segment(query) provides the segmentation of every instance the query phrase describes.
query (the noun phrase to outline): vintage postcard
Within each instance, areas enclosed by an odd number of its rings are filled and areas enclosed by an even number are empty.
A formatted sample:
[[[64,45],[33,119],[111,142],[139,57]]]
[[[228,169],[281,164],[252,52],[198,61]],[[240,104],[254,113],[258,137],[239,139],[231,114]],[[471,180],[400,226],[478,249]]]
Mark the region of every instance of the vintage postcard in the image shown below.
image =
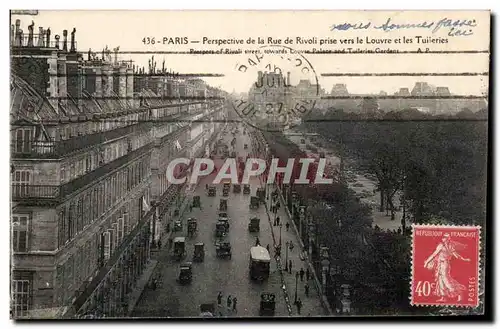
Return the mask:
[[[485,276],[489,252],[486,247],[490,26],[490,11],[82,11],[12,10],[10,32],[11,267],[10,314],[13,319],[210,318],[408,316],[485,315],[488,290]]]

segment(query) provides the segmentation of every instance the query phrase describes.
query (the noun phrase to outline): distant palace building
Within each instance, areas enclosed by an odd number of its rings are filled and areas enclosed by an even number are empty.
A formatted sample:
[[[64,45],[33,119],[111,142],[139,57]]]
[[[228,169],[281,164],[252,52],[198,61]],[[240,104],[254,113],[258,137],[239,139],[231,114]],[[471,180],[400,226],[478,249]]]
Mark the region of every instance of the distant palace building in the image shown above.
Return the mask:
[[[388,98],[389,95],[383,90],[378,95],[372,94],[349,94],[346,84],[334,84],[329,95],[330,97],[325,108],[323,110],[324,113],[327,108],[342,109],[348,112],[366,112],[367,105],[366,100],[372,98],[377,99],[380,111],[387,112],[413,108],[414,109],[424,109],[425,112],[435,114],[454,114],[465,108],[467,108],[474,112],[487,108],[487,103],[485,99],[454,99],[446,98],[440,99],[441,96],[445,97],[452,95],[448,87],[440,86],[436,87],[426,82],[416,82],[412,89],[403,87],[393,94],[394,98]],[[344,99],[350,96],[354,99]],[[334,98],[339,96],[339,100]],[[372,108],[375,106],[367,106]]]
[[[291,75],[289,71],[286,78],[280,73],[267,72],[259,71],[256,82],[252,86],[249,91],[248,96],[249,101],[254,105],[257,111],[261,114],[259,119],[264,123],[272,124],[281,122],[279,112],[280,104],[282,104],[282,110],[294,108],[299,101],[304,100],[315,100],[317,105],[321,100],[321,95],[325,93],[318,84],[312,84],[309,80],[305,79],[300,80],[296,86],[291,85]]]

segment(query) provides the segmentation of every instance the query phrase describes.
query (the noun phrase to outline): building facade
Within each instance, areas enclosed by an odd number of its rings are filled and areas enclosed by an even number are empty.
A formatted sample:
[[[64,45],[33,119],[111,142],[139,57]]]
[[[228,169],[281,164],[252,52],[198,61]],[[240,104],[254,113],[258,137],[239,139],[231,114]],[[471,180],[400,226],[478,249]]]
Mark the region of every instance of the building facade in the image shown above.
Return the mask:
[[[224,117],[220,91],[197,81],[182,80],[166,75],[158,82],[155,76],[141,74],[131,61],[120,61],[106,49],[100,54],[89,52],[86,59],[76,50],[75,29],[70,33],[64,29],[62,37],[40,27],[38,35],[34,33],[34,24],[30,25],[26,35],[17,20],[11,31],[11,196],[12,200],[11,277],[11,313],[13,318],[40,317],[78,317],[88,315],[99,317],[112,317],[126,314],[128,297],[149,261],[150,250],[159,229],[156,222],[167,221],[159,211],[159,204],[165,214],[172,205],[163,201],[181,190],[181,186],[170,187],[164,176],[166,166],[172,158],[192,154],[202,154],[219,127],[209,120],[219,121]],[[189,168],[179,168],[179,175],[184,175]],[[189,96],[202,93],[206,93],[197,99]],[[161,85],[156,90],[149,87]],[[192,122],[197,115],[199,122]]]

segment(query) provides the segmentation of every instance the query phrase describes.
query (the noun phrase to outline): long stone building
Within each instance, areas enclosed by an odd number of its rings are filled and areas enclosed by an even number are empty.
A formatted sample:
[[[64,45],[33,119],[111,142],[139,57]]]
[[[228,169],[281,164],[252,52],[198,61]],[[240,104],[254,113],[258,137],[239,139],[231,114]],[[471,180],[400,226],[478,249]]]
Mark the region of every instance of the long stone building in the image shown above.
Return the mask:
[[[28,34],[23,31],[18,20],[11,30],[11,196],[12,200],[11,239],[11,313],[13,318],[68,317],[92,316],[112,317],[126,315],[128,299],[149,260],[151,250],[169,222],[175,196],[184,191],[181,185],[169,185],[165,174],[167,165],[173,158],[207,155],[225,117],[223,93],[199,80],[188,80],[166,74],[165,69],[157,70],[151,64],[149,72],[135,67],[131,61],[120,61],[110,52],[81,54],[76,50],[75,29],[71,32],[64,30],[61,37],[42,27],[34,34],[34,24],[28,26]],[[176,168],[176,175],[187,174],[188,168]]]

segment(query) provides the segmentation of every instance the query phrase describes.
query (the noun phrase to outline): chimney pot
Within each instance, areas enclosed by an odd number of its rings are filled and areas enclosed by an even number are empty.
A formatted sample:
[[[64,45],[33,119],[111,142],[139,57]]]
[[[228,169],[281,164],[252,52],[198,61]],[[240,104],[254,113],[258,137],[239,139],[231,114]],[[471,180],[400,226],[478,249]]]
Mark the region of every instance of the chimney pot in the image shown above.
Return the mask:
[[[50,47],[50,41],[51,31],[49,27],[46,32],[46,47]]]
[[[68,50],[67,47],[67,38],[68,32],[67,30],[63,30],[63,51],[67,51]]]
[[[44,35],[45,31],[44,31],[43,27],[39,27],[39,34],[37,43],[37,47],[43,47],[44,45]]]
[[[76,28],[73,28],[73,31],[71,33],[71,41],[70,52],[75,52],[76,50],[75,40]]]
[[[34,20],[33,22],[32,20],[32,24],[28,26],[28,33],[29,31],[28,37],[28,41],[27,45],[28,47],[32,47],[34,46],[33,41]]]
[[[55,48],[59,49],[59,44],[60,36],[56,34],[55,37],[55,41],[56,39],[55,44]]]
[[[22,29],[19,29],[19,45],[20,47],[23,46],[24,38],[24,33]]]

